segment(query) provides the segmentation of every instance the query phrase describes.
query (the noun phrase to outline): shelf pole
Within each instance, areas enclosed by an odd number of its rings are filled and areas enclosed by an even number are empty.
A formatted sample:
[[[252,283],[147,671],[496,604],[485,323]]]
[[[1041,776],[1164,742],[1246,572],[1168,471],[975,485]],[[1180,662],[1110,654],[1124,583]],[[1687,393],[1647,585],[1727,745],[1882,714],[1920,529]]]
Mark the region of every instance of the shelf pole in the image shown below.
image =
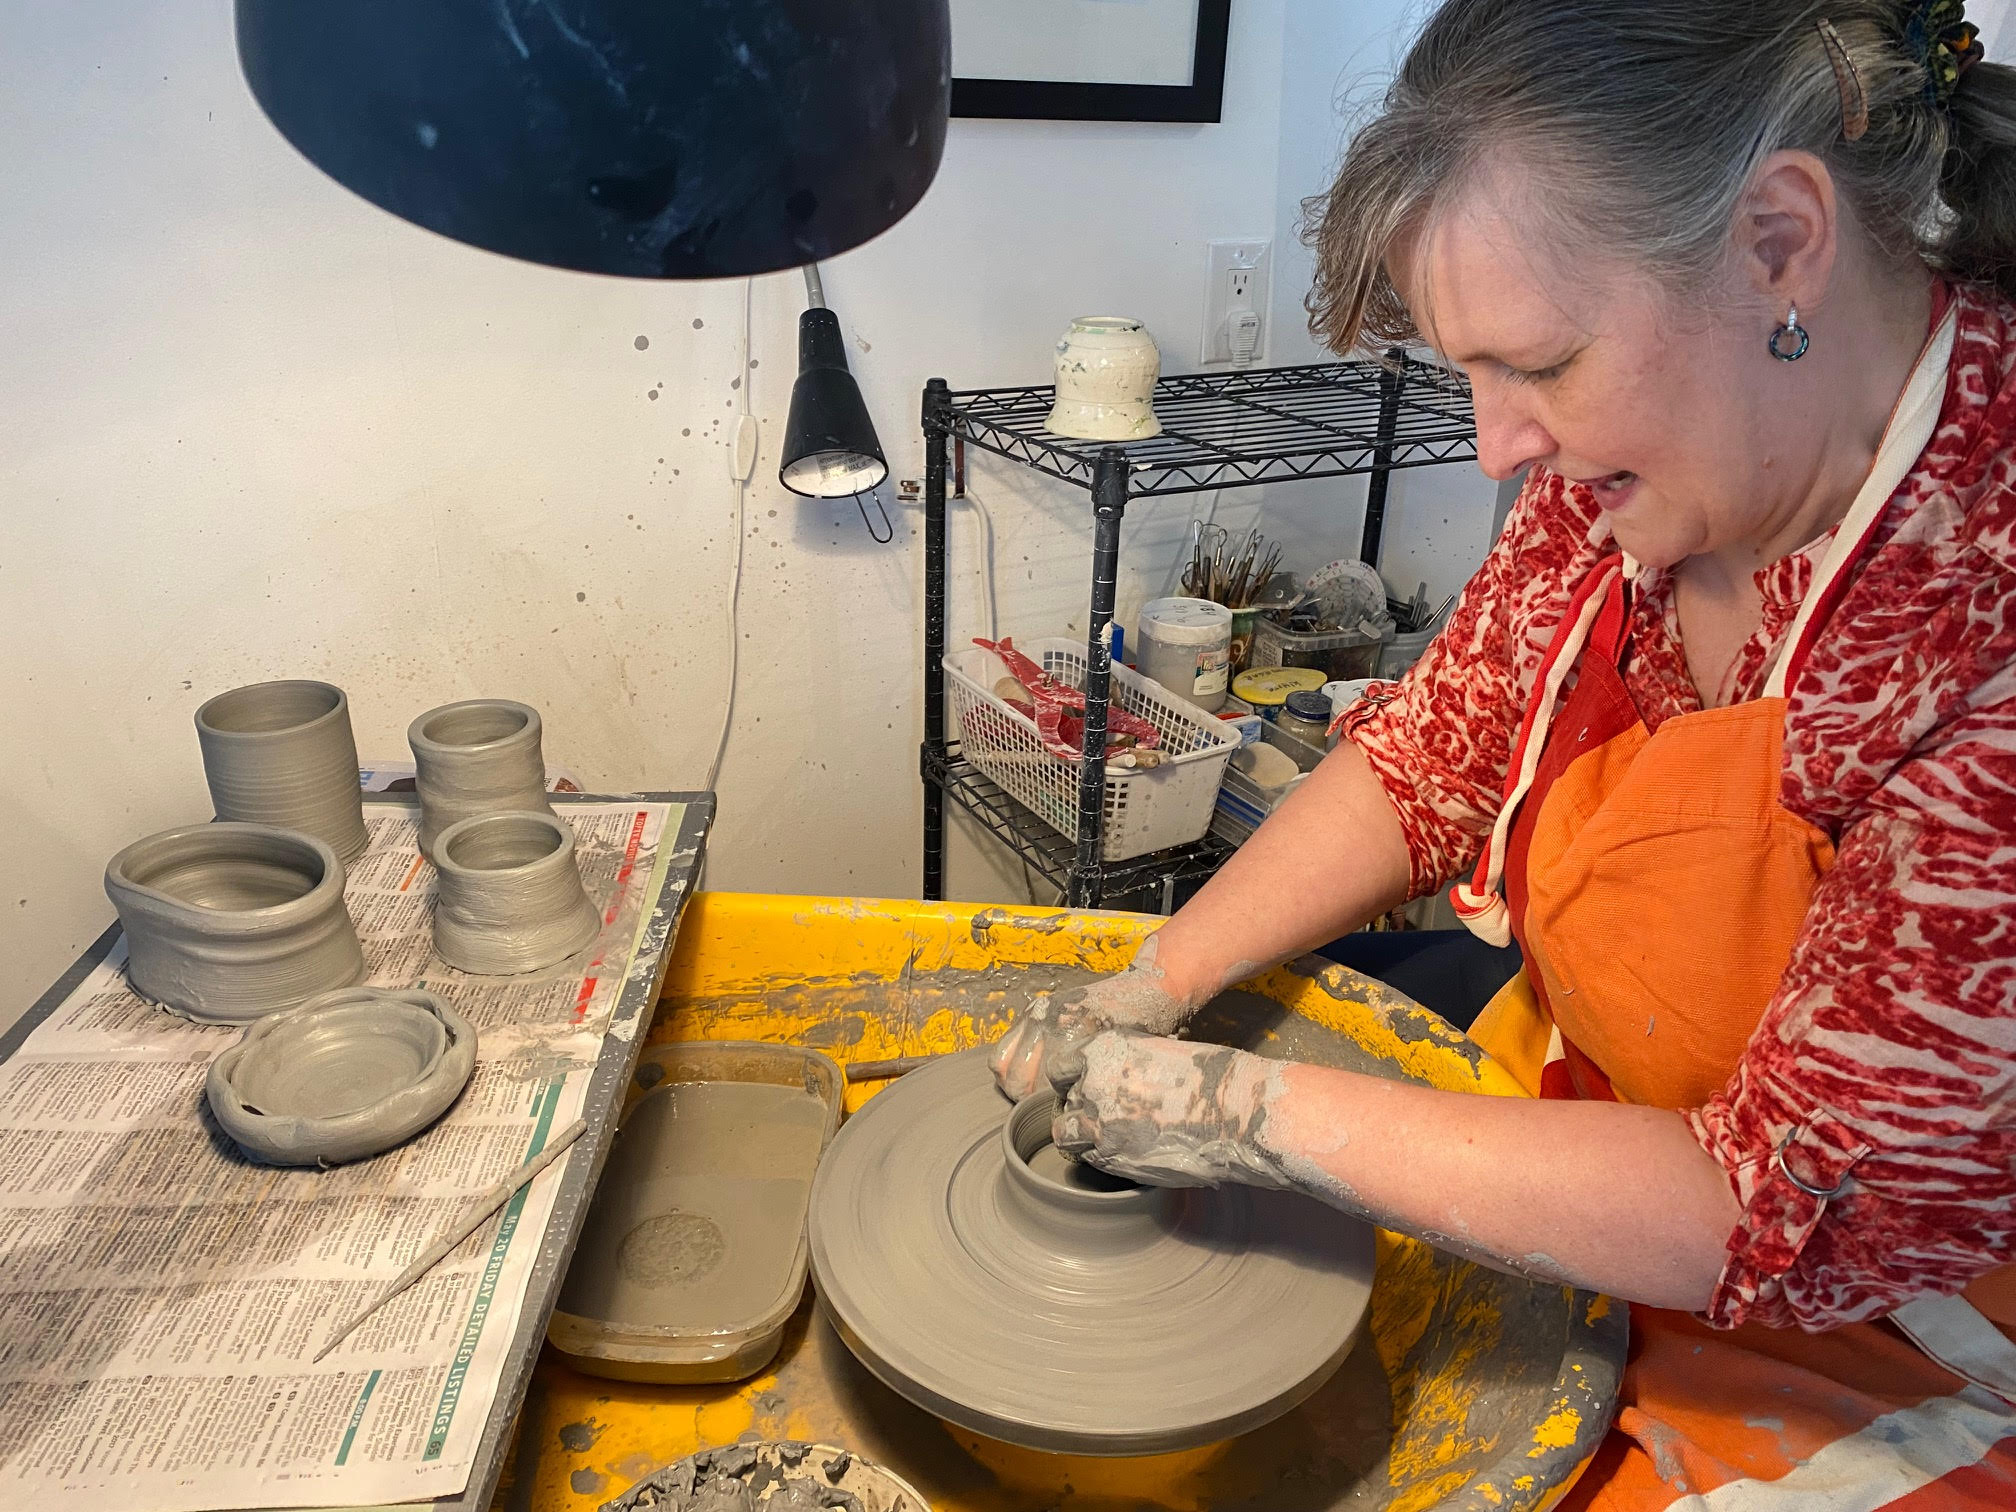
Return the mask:
[[[945,795],[939,776],[947,759],[943,659],[946,635],[947,563],[946,510],[950,388],[943,378],[931,378],[925,386],[922,399],[922,421],[926,455],[924,501],[925,523],[924,643],[923,693],[924,711],[922,865],[921,898],[930,902],[945,897]]]
[[[1390,474],[1392,469],[1408,357],[1403,347],[1395,346],[1386,351],[1387,365],[1381,368],[1378,378],[1380,400],[1372,465],[1368,484],[1360,559],[1376,569],[1379,564]]]
[[[1105,753],[1111,685],[1111,630],[1116,598],[1117,564],[1122,519],[1127,502],[1129,470],[1125,451],[1106,446],[1095,460],[1092,488],[1094,515],[1093,565],[1087,648],[1082,760],[1080,771],[1076,854],[1068,878],[1066,905],[1076,908],[1098,908],[1103,894],[1103,804],[1105,784]]]

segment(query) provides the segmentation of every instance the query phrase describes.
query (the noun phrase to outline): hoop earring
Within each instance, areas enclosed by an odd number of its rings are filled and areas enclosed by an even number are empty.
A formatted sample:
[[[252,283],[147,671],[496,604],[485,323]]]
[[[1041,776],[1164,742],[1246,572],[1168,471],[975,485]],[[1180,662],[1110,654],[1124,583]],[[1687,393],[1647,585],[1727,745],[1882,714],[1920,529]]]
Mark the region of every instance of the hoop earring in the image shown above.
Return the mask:
[[[1795,362],[1806,353],[1810,344],[1809,332],[1800,325],[1796,303],[1790,306],[1786,322],[1774,329],[1766,342],[1772,357],[1784,362]],[[1780,343],[1796,340],[1796,344],[1787,349]]]

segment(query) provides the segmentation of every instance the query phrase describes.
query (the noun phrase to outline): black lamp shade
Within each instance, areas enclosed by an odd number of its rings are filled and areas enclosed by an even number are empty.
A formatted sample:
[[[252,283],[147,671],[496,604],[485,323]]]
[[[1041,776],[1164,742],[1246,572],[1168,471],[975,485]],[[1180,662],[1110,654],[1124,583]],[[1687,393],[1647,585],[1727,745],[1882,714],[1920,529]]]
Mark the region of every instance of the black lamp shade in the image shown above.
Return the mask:
[[[337,181],[388,211],[457,240],[541,264],[634,277],[701,278],[759,274],[834,256],[870,239],[906,215],[928,189],[943,152],[950,92],[949,0],[235,0],[242,69],[260,106],[295,147]]]
[[[871,419],[855,379],[848,368],[839,323],[831,309],[815,308],[803,312],[800,323],[800,371],[793,388],[780,463],[780,479],[786,488],[802,495],[831,498],[858,495],[878,486],[889,472]]]

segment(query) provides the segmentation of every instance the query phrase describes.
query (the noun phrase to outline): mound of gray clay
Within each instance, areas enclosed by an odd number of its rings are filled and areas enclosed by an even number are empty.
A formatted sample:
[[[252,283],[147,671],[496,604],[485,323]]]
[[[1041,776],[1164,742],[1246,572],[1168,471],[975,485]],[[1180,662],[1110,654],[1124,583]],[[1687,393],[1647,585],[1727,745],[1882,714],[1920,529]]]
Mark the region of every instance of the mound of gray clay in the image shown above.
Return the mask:
[[[138,993],[202,1023],[241,1023],[298,1006],[317,994],[359,982],[366,972],[357,933],[344,905],[344,867],[329,843],[306,833],[264,825],[221,822],[178,827],[135,841],[108,862],[104,885],[125,930],[128,980]]]
[[[995,1088],[982,1047],[922,1068],[880,1093],[844,1125],[819,1166],[808,1217],[813,1278],[839,1334],[874,1375],[924,1409],[979,1434],[1046,1451],[1095,1455],[1157,1454],[1223,1440],[1262,1425],[1297,1406],[1338,1368],[1358,1337],[1369,1303],[1375,1249],[1372,1228],[1302,1195],[1243,1187],[1164,1189],[1134,1186],[1067,1159],[1048,1141],[1055,1101],[1046,1093],[1011,1109]]]
[[[473,1074],[477,1040],[474,1029],[439,997],[425,991],[354,987],[322,994],[296,1009],[255,1022],[240,1040],[213,1061],[206,1082],[207,1100],[220,1125],[251,1158],[277,1165],[332,1165],[375,1156],[408,1140],[443,1116]]]

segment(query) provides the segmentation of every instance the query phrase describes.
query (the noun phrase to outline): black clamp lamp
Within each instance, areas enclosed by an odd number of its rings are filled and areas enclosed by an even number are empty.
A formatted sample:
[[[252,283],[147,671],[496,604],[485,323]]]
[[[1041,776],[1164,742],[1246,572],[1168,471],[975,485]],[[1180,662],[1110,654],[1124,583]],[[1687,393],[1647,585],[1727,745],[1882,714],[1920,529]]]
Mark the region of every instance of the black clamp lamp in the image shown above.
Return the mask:
[[[889,470],[859,386],[849,369],[838,319],[826,305],[817,264],[805,267],[809,308],[801,315],[799,329],[799,374],[793,387],[780,463],[779,479],[790,492],[823,499],[854,497],[870,536],[883,544],[894,536],[883,510],[884,533],[877,532],[859,499],[883,483]]]

